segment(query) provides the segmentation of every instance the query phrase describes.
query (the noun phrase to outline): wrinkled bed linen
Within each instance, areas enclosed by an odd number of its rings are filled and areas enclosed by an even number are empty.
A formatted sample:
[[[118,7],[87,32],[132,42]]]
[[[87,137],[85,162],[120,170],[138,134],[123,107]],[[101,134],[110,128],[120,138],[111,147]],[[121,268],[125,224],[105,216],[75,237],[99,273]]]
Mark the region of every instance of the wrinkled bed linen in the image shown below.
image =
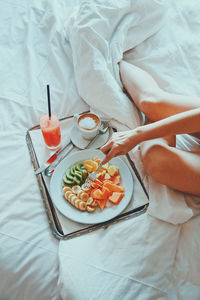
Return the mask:
[[[80,94],[92,109],[96,109],[100,114],[116,120],[130,127],[136,127],[141,121],[136,108],[122,91],[119,75],[119,69],[117,64],[122,58],[124,52],[136,46],[160,29],[163,23],[164,13],[164,2],[139,0],[137,1],[130,0],[116,1],[91,1],[85,0],[81,2],[80,7],[65,24],[65,30],[66,40],[70,42],[73,59],[74,70],[77,86]]]
[[[0,140],[1,168],[0,189],[0,295],[2,299],[58,300],[62,294],[63,299],[101,299],[116,299],[122,295],[124,299],[147,299],[151,296],[160,299],[192,299],[199,299],[199,250],[199,231],[198,200],[196,204],[197,216],[184,224],[175,226],[151,217],[147,214],[100,231],[60,243],[52,236],[35,176],[33,172],[25,139],[27,129],[39,123],[39,114],[46,111],[46,84],[50,83],[52,99],[52,109],[62,117],[87,110],[90,105],[100,111],[100,107],[92,105],[92,100],[99,96],[94,89],[90,99],[84,96],[84,89],[79,87],[82,78],[77,78],[73,66],[74,55],[71,50],[71,46],[66,37],[66,28],[68,20],[78,12],[78,1],[15,0],[1,1],[0,18]],[[197,1],[170,0],[168,3],[170,22],[152,37],[145,39],[144,34],[134,49],[125,53],[124,59],[149,71],[164,89],[174,92],[199,95],[199,88],[199,15],[200,7]],[[114,73],[116,82],[120,83],[117,77],[117,66],[110,60],[110,81]],[[135,126],[140,120],[139,114],[131,126]],[[117,111],[110,115],[115,118]],[[144,182],[148,181],[144,173]],[[114,56],[116,60],[122,57]],[[59,286],[56,285],[59,277]],[[127,110],[131,107],[127,104]],[[156,1],[160,5],[161,1]]]
[[[118,121],[117,126],[117,130],[122,130],[122,124],[127,126],[127,128],[134,128],[141,123],[141,119],[137,109],[129,99],[122,91],[117,62],[121,60],[125,51],[129,52],[123,57],[129,59],[135,53],[135,49],[142,47],[147,43],[148,53],[146,49],[138,54],[137,49],[135,54],[142,57],[147,53],[148,56],[157,49],[156,54],[156,58],[162,57],[162,48],[161,44],[166,41],[163,37],[169,35],[170,29],[165,33],[166,27],[163,22],[167,23],[167,17],[170,13],[170,6],[163,1],[134,1],[128,0],[117,3],[114,0],[107,3],[107,1],[91,1],[85,0],[81,2],[79,9],[66,22],[65,28],[66,38],[70,43],[73,58],[74,72],[78,89],[80,94],[90,106],[101,115]],[[148,185],[150,200],[150,204],[148,212],[153,216],[172,223],[177,224],[183,223],[193,216],[192,210],[186,204],[183,193],[176,192],[158,183],[149,177]],[[149,41],[153,40],[152,44],[159,39],[159,40],[151,52]],[[140,158],[138,154],[135,158],[136,165],[140,164]],[[155,69],[159,69],[161,64],[161,59],[155,67]],[[168,61],[168,67],[173,67],[173,63]],[[141,62],[141,57],[136,61],[136,65]],[[154,59],[149,61],[153,65]],[[140,174],[144,171],[139,169]],[[179,63],[177,60],[177,65],[179,68]]]
[[[194,197],[173,191],[147,177],[143,169],[139,168],[150,195],[149,213],[139,217],[111,227],[107,230],[100,230],[84,237],[66,242],[61,240],[59,247],[60,274],[59,279],[59,285],[63,299],[88,299],[88,294],[91,299],[114,299],[118,298],[129,299],[200,299],[200,281],[196,278],[200,267],[197,253],[200,249],[198,234],[200,204],[199,197]],[[134,48],[126,52],[123,57],[127,61],[147,70],[158,82],[163,89],[170,92],[195,95],[199,94],[199,45],[199,30],[198,30],[200,6],[196,1],[191,2],[178,0],[165,2],[166,16],[165,23],[160,30],[137,45],[134,45],[134,34],[132,40]],[[104,78],[105,61],[112,66],[112,61],[106,51],[106,45],[102,41],[102,34],[105,38],[105,32],[99,29],[97,25],[104,20],[97,9],[91,12],[91,16],[96,16],[94,23],[87,19],[89,9],[86,5],[72,21],[67,36],[71,42],[73,55],[73,62],[76,68],[75,74],[80,94],[84,96],[85,101],[102,113],[105,104],[107,114],[131,127],[136,124],[129,124],[130,114],[125,114],[122,108],[115,112],[116,108],[109,106],[110,98],[112,103],[120,103],[110,91],[112,85],[107,88],[106,82],[112,83],[108,76],[115,77],[115,87],[118,80],[115,71],[111,68],[105,71],[104,90],[95,94],[95,87],[101,85],[101,80],[96,80],[92,88],[88,89],[87,77],[82,75],[88,75],[90,79]],[[192,140],[188,143],[183,135],[177,139],[179,145],[183,150],[186,145],[196,148],[196,141]],[[87,32],[93,30],[93,24],[98,32],[95,37],[95,45],[104,50],[96,54],[96,47],[91,45],[93,40]],[[83,33],[80,49],[78,48],[77,32]],[[137,166],[141,167],[137,150],[136,156],[134,160]],[[90,57],[87,56],[87,51],[83,51],[84,47],[90,51]],[[116,53],[111,46],[109,54]],[[139,122],[137,114],[135,123]],[[117,31],[113,33],[116,39]],[[116,59],[121,57],[112,55]],[[122,128],[118,122],[118,129]],[[135,111],[131,110],[135,117]],[[126,121],[122,118],[126,115]],[[109,36],[110,30],[106,32]],[[152,10],[148,10],[150,15]],[[118,97],[122,97],[119,92]]]
[[[25,138],[26,132],[29,128],[39,123],[39,115],[47,110],[46,93],[46,84],[50,83],[51,91],[52,110],[58,112],[59,118],[79,112],[87,110],[88,106],[81,98],[78,93],[73,75],[73,70],[70,57],[68,57],[65,50],[68,46],[65,41],[62,33],[64,26],[61,14],[69,15],[77,1],[68,1],[68,5],[63,6],[64,2],[52,1],[38,1],[14,0],[4,1],[0,0],[0,122],[0,168],[1,172],[0,181],[0,300],[57,300],[61,298],[57,284],[59,271],[58,258],[58,241],[52,236],[36,178],[34,174]]]

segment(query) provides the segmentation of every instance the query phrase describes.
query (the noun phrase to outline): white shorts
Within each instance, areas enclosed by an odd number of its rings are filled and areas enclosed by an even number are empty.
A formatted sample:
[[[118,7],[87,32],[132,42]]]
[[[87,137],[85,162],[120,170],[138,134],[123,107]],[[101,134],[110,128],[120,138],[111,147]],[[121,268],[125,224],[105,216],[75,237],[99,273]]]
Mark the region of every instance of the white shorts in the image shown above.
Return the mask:
[[[177,135],[176,138],[176,147],[179,149],[191,151],[200,151],[200,139],[197,138],[187,134],[183,134],[181,135]]]

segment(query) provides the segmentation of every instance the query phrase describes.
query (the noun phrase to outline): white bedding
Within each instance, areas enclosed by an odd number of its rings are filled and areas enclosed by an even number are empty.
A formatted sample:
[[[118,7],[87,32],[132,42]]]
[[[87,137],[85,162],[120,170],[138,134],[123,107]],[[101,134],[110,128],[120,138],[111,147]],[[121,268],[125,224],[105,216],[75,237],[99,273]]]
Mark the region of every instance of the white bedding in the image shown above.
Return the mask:
[[[46,299],[57,300],[61,295],[63,299],[142,299],[200,299],[199,260],[200,244],[198,231],[200,224],[198,198],[195,203],[185,195],[186,202],[196,207],[195,216],[182,225],[174,225],[146,214],[84,236],[59,243],[51,234],[36,178],[34,174],[25,140],[26,130],[39,122],[39,114],[46,111],[46,84],[50,83],[52,96],[52,108],[62,117],[86,110],[89,106],[101,112],[101,89],[110,96],[110,102],[103,100],[108,115],[121,122],[117,125],[135,126],[141,120],[133,105],[129,103],[121,91],[117,74],[117,61],[121,59],[119,53],[134,47],[124,54],[124,59],[150,72],[164,89],[177,93],[200,95],[199,50],[199,21],[200,5],[198,1],[169,0],[165,4],[168,9],[168,16],[161,30],[157,32],[161,24],[163,10],[158,9],[163,1],[135,1],[136,7],[129,7],[140,16],[142,4],[148,5],[149,15],[144,13],[142,23],[142,31],[137,35],[138,30],[137,24],[131,28],[137,37],[135,40],[119,41],[118,51],[114,53],[114,46],[101,57],[101,51],[93,51],[99,55],[86,57],[88,62],[80,61],[74,72],[73,65],[78,60],[83,42],[78,50],[72,46],[78,33],[69,21],[78,15],[79,1],[16,0],[0,1],[0,117],[0,166],[1,170],[0,189],[0,299],[15,300],[33,299],[42,300]],[[88,85],[83,74],[76,72],[80,69],[86,71],[91,57],[96,58],[97,65],[105,68],[105,79],[102,86],[102,77],[98,78],[98,68],[96,72],[97,77],[90,78],[88,72]],[[122,22],[120,27],[123,39],[131,34],[125,31],[126,24]],[[157,20],[155,27],[146,26],[152,18]],[[132,123],[127,123],[130,118],[126,118],[131,113],[137,116]],[[126,103],[122,112],[116,109],[119,103]],[[118,10],[118,22],[126,10]],[[119,4],[124,5],[130,1],[122,0]],[[115,25],[109,18],[110,28]],[[97,45],[97,49],[102,50],[101,45]],[[83,1],[83,5],[89,1]]]

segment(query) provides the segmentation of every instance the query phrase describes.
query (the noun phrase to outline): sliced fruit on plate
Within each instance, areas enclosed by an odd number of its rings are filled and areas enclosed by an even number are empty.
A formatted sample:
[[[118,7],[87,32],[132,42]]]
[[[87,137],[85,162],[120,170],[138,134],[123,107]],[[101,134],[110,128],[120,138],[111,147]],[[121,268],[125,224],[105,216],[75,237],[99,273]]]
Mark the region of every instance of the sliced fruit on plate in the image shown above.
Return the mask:
[[[104,186],[108,188],[110,191],[117,192],[124,192],[124,187],[122,186],[120,186],[108,181],[107,180],[104,184]]]
[[[106,208],[107,199],[102,199],[104,200],[96,200],[101,211],[105,208]]]
[[[99,166],[100,163],[101,161],[102,160],[97,157],[94,157],[93,160],[94,161],[98,163]]]
[[[86,192],[90,192],[91,188],[91,186],[86,183],[84,183],[81,187],[82,191]]]
[[[96,178],[92,184],[92,187],[95,189],[103,186],[103,182],[97,178]]]
[[[93,166],[89,164],[85,163],[84,166],[84,167],[89,173],[93,172]]]
[[[107,171],[109,167],[109,163],[105,163],[107,164],[102,165],[101,169],[104,170],[106,170]]]
[[[110,191],[107,187],[103,186],[102,191],[102,198],[104,199],[108,199],[109,195],[110,197],[112,193],[112,191]]]
[[[115,166],[111,165],[107,168],[109,169],[107,170],[109,175],[112,176],[114,176],[118,174],[119,173],[119,169]]]
[[[91,194],[92,198],[99,199],[103,199],[103,194],[101,190],[97,188],[98,189],[94,189]]]
[[[111,176],[106,172],[105,176],[104,177],[105,180],[107,180],[111,179]]]
[[[119,185],[120,185],[121,181],[121,176],[120,175],[116,175],[110,178],[114,184]]]
[[[65,187],[62,189],[63,195],[67,192],[65,191],[71,191],[73,190],[69,187]]]
[[[78,185],[76,185],[72,187],[72,191],[76,194],[77,194],[81,191],[81,187]]]
[[[85,192],[81,191],[83,192],[79,193],[79,196],[81,200],[85,202],[86,201],[88,200],[89,196],[89,194]]]
[[[111,196],[109,197],[109,201],[114,204],[116,205],[120,203],[120,202],[124,196],[124,193],[120,192],[113,192]]]
[[[90,166],[92,166],[92,172],[97,170],[98,166],[98,163],[96,161],[90,160],[85,160],[84,162],[84,166],[86,169],[87,171],[86,165],[88,168],[88,164]]]

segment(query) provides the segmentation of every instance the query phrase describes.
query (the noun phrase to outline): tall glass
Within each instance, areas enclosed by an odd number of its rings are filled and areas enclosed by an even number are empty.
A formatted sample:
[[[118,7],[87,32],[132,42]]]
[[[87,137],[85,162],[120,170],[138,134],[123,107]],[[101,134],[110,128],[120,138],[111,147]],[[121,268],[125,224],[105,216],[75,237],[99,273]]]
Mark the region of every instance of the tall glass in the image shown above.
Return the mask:
[[[49,116],[50,115],[46,114],[41,115],[40,120],[40,125],[44,141],[48,149],[52,150],[56,150],[60,147],[61,141],[61,133],[60,124],[58,119],[57,114],[53,113],[51,116],[51,119],[49,119]]]

